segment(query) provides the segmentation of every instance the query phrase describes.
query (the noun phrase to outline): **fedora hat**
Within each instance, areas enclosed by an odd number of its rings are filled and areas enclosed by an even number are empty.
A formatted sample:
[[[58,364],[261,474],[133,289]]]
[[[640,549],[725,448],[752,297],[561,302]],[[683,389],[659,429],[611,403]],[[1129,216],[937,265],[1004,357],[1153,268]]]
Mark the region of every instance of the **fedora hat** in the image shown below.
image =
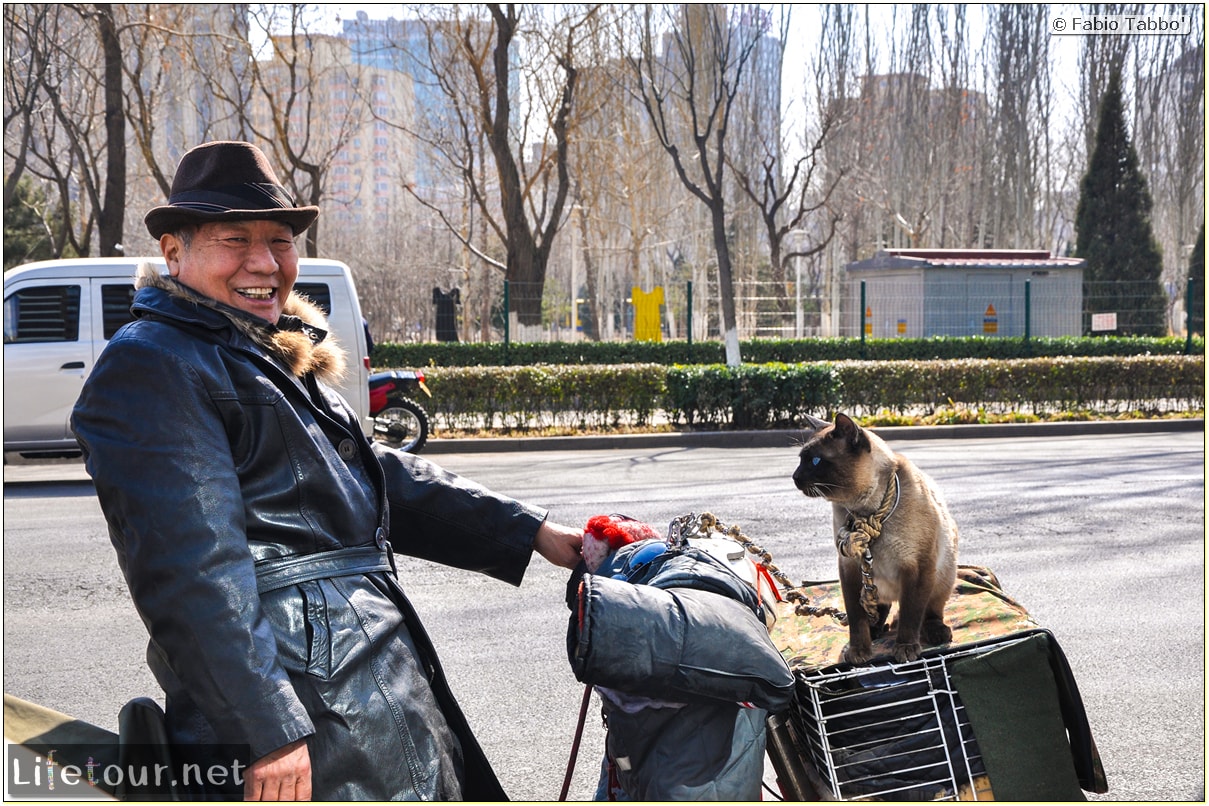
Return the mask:
[[[279,182],[263,152],[252,144],[234,141],[217,141],[194,147],[182,157],[174,177],[167,205],[155,207],[146,214],[144,221],[152,237],[157,239],[182,225],[216,221],[267,220],[281,221],[290,225],[295,235],[307,229],[319,214],[317,206],[296,207],[293,198]]]

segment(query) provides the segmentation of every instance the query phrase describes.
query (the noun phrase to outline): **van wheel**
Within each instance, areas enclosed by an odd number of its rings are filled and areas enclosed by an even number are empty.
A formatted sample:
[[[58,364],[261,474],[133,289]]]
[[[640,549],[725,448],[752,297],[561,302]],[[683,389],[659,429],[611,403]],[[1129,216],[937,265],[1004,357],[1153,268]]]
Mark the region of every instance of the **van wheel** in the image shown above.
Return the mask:
[[[373,435],[374,439],[394,448],[415,454],[419,453],[426,443],[429,433],[429,421],[427,413],[417,402],[405,397],[396,397],[390,400],[386,408],[374,415]]]

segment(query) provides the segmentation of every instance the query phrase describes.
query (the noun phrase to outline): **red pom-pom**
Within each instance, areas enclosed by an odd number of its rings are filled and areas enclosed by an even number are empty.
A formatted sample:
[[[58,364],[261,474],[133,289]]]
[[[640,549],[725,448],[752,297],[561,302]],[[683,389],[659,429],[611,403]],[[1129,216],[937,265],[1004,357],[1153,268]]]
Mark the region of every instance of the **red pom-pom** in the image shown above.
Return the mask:
[[[615,550],[630,543],[647,539],[659,539],[659,535],[653,527],[643,522],[616,515],[599,515],[590,518],[585,531],[600,540],[606,541],[611,549]]]
[[[648,539],[660,539],[659,533],[649,524],[619,515],[598,515],[590,518],[585,529],[583,549],[584,558],[590,570],[595,570],[607,555],[630,543]]]

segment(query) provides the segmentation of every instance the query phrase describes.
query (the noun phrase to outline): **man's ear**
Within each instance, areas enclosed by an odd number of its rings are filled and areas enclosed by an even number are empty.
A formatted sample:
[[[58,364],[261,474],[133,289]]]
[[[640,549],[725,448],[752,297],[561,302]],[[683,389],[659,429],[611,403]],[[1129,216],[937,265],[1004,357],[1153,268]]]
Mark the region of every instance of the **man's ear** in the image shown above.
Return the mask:
[[[159,243],[161,252],[165,259],[170,275],[175,277],[179,274],[181,253],[183,250],[183,245],[180,239],[173,233],[164,233],[160,238]]]

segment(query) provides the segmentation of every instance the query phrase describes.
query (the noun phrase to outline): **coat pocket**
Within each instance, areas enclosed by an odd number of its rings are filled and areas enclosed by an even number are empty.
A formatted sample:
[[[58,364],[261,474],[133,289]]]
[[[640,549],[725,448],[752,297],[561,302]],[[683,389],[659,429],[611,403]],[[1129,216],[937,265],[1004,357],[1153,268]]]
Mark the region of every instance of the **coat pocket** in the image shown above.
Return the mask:
[[[330,678],[332,661],[331,631],[328,616],[327,600],[319,581],[301,582],[298,587],[302,595],[304,607],[307,645],[306,665],[305,670],[307,674],[326,680]]]

